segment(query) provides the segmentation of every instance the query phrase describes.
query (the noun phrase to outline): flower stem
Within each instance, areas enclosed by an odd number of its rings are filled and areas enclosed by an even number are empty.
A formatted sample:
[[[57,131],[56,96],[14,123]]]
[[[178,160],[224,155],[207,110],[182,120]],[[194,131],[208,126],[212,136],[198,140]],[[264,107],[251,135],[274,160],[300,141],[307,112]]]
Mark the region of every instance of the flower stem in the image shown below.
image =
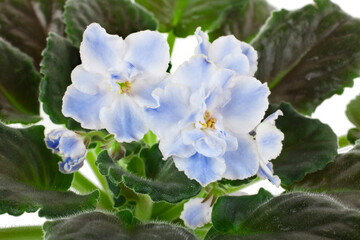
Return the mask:
[[[42,227],[40,226],[25,226],[23,227],[15,227],[0,229],[0,239],[5,240],[12,240],[16,239],[29,240],[42,240],[43,238],[43,234]]]
[[[173,32],[174,31],[170,31],[168,34],[167,41],[169,45],[170,49],[170,57],[172,54],[173,48],[175,43],[176,37]]]
[[[96,150],[89,150],[87,155],[86,158],[87,162],[89,163],[90,167],[97,178],[99,180],[100,184],[105,192],[109,192],[109,188],[106,181],[105,177],[100,173],[95,163],[98,153],[102,150],[99,148],[94,149]]]
[[[348,140],[346,135],[344,135],[339,137],[338,138],[338,142],[339,148],[342,148],[347,146],[351,144]]]

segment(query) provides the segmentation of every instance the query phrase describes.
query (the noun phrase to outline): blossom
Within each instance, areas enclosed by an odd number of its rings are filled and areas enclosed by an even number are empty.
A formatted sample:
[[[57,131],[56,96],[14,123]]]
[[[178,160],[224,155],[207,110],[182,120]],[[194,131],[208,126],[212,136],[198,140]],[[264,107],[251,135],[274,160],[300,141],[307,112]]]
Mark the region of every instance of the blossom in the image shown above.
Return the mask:
[[[256,79],[248,76],[239,76],[232,70],[218,67],[202,55],[196,55],[189,61],[180,66],[174,74],[168,80],[169,84],[163,89],[156,89],[153,93],[158,102],[157,106],[146,110],[152,131],[160,138],[160,148],[165,158],[172,156],[177,168],[185,173],[190,179],[194,179],[204,186],[210,183],[223,178],[227,167],[225,152],[238,150],[238,136],[247,136],[251,138],[249,134],[260,122],[263,117],[268,106],[269,88]],[[247,166],[243,166],[249,168],[248,174],[237,177],[241,179],[255,175],[258,169],[259,162],[252,162]],[[242,165],[241,160],[237,164]]]
[[[201,227],[211,221],[211,216],[212,210],[211,201],[208,201],[210,200],[204,202],[204,199],[200,198],[194,198],[196,199],[191,199],[186,203],[184,204],[184,208],[180,216],[180,217],[188,227],[194,229],[198,227]]]
[[[52,150],[54,153],[58,154],[63,157],[63,162],[59,162],[59,170],[64,173],[72,173],[76,171],[83,166],[83,161],[85,160],[87,151],[82,138],[75,133],[71,131],[63,129],[55,129],[48,134],[45,139],[45,142],[48,148]]]
[[[210,43],[206,34],[202,32],[200,26],[196,30],[195,35],[198,41],[198,45],[195,51],[196,54],[201,54],[205,56],[209,60],[215,63],[219,67],[221,67],[235,71],[237,75],[249,76],[253,76],[257,69],[257,60],[258,56],[256,51],[249,43],[242,42],[237,39],[232,35],[219,37],[219,38]]]
[[[156,102],[150,93],[159,86],[166,75],[169,59],[169,46],[160,33],[152,31],[143,31],[131,34],[124,39],[116,35],[109,35],[99,24],[93,23],[88,26],[84,32],[82,42],[80,46],[80,54],[82,63],[73,70],[71,76],[72,83],[67,89],[63,98],[62,112],[65,116],[70,117],[81,123],[82,127],[88,129],[100,129],[104,128],[115,136],[116,140],[123,142],[130,142],[134,140],[140,140],[149,129],[144,117],[144,107],[153,106]]]

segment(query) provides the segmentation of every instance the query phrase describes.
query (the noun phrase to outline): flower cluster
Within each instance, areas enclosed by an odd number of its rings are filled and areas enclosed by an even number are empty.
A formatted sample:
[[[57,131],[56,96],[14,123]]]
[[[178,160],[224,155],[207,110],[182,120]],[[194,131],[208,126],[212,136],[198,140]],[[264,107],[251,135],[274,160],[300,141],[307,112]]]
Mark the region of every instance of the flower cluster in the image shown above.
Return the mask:
[[[160,33],[151,31],[143,31],[131,34],[126,38],[108,34],[100,25],[93,23],[85,30],[80,48],[82,64],[74,69],[71,76],[73,82],[68,88],[63,99],[63,114],[80,122],[83,128],[92,129],[105,129],[114,136],[117,141],[124,142],[139,141],[150,128],[160,139],[159,147],[165,159],[172,157],[177,168],[185,173],[190,179],[194,179],[204,186],[219,179],[244,179],[257,174],[261,177],[267,178],[276,185],[280,185],[280,179],[274,175],[270,161],[279,155],[282,148],[283,133],[276,128],[275,121],[282,113],[278,110],[261,122],[268,107],[269,88],[253,76],[257,69],[257,53],[249,44],[241,42],[232,36],[220,37],[211,44],[206,34],[198,28],[195,33],[198,43],[194,56],[188,61],[184,63],[172,74],[166,73],[169,60],[169,46]]]
[[[62,156],[63,160],[62,162],[59,162],[59,170],[64,173],[72,173],[76,171],[83,166],[83,163],[86,157],[87,152],[86,148],[84,144],[84,140],[74,132],[64,129],[55,129],[48,134],[45,140],[47,147],[53,151],[53,152]]]

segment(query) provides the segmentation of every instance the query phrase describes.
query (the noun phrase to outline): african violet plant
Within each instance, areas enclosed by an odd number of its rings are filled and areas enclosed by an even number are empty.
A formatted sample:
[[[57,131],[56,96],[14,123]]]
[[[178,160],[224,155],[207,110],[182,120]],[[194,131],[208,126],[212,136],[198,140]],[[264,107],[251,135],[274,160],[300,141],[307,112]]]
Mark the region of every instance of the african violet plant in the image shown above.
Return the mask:
[[[277,11],[264,0],[158,0],[110,0],[106,1],[94,0],[0,0],[0,59],[1,63],[0,144],[0,212],[18,216],[26,212],[36,212],[49,220],[42,226],[0,229],[0,236],[8,239],[180,239],[360,239],[360,141],[360,102],[358,97],[349,104],[346,113],[355,127],[339,140],[340,146],[355,145],[347,152],[338,155],[338,139],[329,126],[307,116],[311,114],[322,101],[352,85],[353,79],[360,74],[360,20],[352,18],[328,0],[319,0],[296,11]],[[176,38],[195,35],[198,43],[193,56],[173,71],[170,58]],[[255,195],[232,195],[260,179],[267,179],[286,190],[278,197],[262,189]],[[40,101],[43,110],[58,127],[44,135],[44,127],[40,125]],[[101,184],[96,185],[79,171],[86,161]],[[15,128],[13,122],[31,125]]]

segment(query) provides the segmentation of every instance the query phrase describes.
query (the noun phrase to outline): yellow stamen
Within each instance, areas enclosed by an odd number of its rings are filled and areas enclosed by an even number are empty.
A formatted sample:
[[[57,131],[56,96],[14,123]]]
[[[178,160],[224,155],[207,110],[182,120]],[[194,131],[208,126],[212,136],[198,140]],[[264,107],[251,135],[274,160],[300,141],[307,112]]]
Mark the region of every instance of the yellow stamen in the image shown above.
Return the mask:
[[[126,94],[124,95],[130,94],[131,90],[130,92],[131,88],[131,83],[128,81],[124,82],[121,83],[119,82],[116,83],[120,86],[120,90],[117,92],[120,94]]]
[[[204,113],[204,117],[205,123],[203,123],[200,121],[198,122],[202,125],[202,129],[206,129],[209,128],[213,130],[215,129],[215,123],[217,122],[216,118],[211,117],[211,115],[209,111],[207,111]]]

